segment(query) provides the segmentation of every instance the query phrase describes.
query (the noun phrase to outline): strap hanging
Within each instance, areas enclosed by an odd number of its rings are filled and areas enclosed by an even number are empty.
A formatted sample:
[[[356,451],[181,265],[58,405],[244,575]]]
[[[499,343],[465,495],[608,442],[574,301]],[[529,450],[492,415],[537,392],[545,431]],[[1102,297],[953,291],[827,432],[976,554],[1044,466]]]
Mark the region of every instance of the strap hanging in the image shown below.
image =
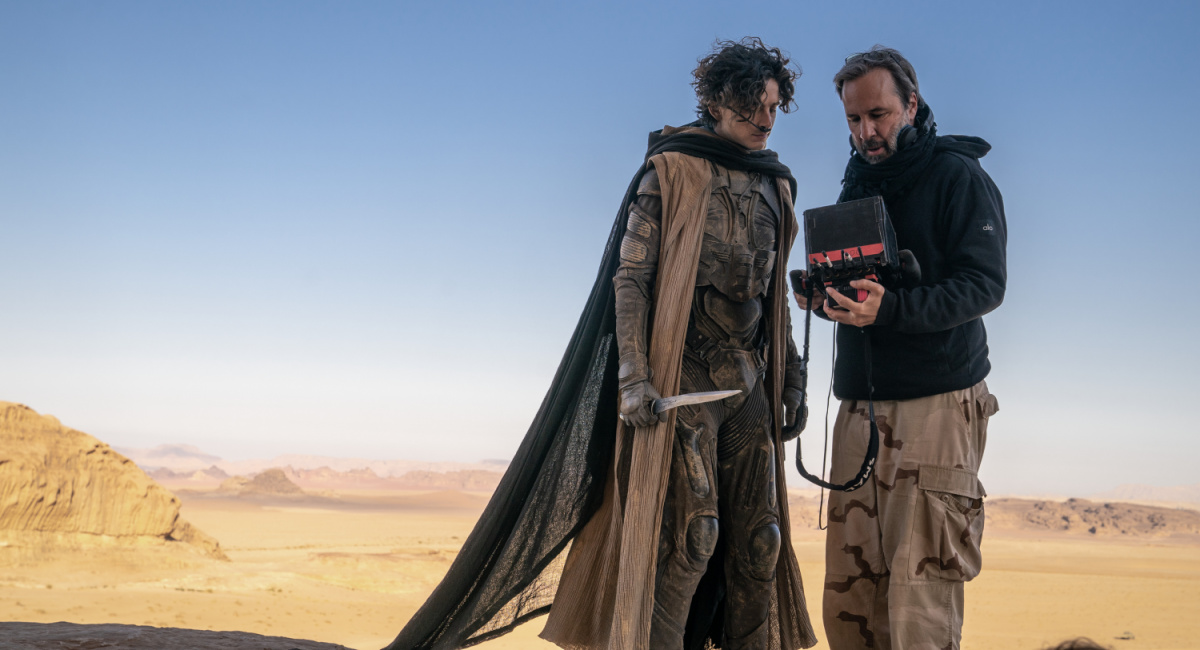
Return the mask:
[[[870,337],[864,330],[864,352],[868,385],[868,404],[870,431],[867,451],[858,473],[846,483],[834,484],[808,472],[803,466],[801,441],[797,437],[796,465],[801,476],[812,483],[829,490],[850,492],[862,487],[871,476],[878,456],[879,435],[873,405],[873,385],[871,381],[872,358]],[[801,407],[802,411],[807,401],[807,392],[809,349],[812,311],[811,306],[813,295],[813,281],[805,281],[805,296],[810,308],[806,310],[805,321],[805,333],[802,360],[803,373],[802,378],[802,393],[804,403]],[[801,427],[801,421],[798,417],[796,427]],[[828,447],[827,437],[824,447]]]

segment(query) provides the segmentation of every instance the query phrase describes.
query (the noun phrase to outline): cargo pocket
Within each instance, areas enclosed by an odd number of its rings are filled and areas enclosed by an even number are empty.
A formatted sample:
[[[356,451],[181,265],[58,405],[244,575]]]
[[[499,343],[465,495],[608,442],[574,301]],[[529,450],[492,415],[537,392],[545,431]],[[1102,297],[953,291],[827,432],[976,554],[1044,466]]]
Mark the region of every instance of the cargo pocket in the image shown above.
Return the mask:
[[[978,417],[985,420],[997,413],[999,409],[997,398],[989,392],[979,396],[976,400],[976,409]]]
[[[943,466],[921,465],[910,545],[910,578],[914,581],[969,581],[979,574],[981,566],[980,544],[984,525],[983,498],[985,494],[975,472],[969,470]]]

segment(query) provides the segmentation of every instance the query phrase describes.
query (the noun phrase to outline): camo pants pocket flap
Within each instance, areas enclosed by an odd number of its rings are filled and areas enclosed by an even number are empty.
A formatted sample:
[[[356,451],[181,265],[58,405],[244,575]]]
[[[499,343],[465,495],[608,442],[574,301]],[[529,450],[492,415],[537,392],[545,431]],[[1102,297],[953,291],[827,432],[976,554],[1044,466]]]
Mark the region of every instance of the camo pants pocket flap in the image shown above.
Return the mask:
[[[931,465],[920,465],[917,496],[914,502],[913,524],[909,559],[911,579],[915,581],[968,581],[978,575],[981,565],[980,546],[984,524],[983,503],[984,490],[975,472],[966,469]]]
[[[977,473],[967,469],[930,465],[921,465],[918,481],[918,489],[949,493],[969,497],[973,499],[981,498],[985,495],[982,486],[977,477]]]
[[[999,409],[998,400],[994,395],[988,393],[978,397],[976,401],[978,414],[983,419],[989,418],[997,413]]]

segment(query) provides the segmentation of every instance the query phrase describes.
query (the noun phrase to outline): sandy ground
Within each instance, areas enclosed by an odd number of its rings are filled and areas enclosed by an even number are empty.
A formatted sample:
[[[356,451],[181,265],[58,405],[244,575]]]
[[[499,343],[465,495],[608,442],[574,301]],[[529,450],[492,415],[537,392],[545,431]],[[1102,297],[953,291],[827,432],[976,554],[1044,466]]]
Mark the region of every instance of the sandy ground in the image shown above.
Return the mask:
[[[389,642],[439,581],[487,499],[487,494],[451,492],[419,493],[342,493],[341,498],[292,501],[184,496],[183,516],[219,541],[231,561],[222,563],[190,552],[151,546],[137,549],[99,548],[80,553],[18,551],[0,547],[0,621],[115,623],[243,631],[336,643],[362,650],[379,648]],[[967,611],[963,648],[986,650],[1037,648],[1083,634],[1120,650],[1200,648],[1200,545],[1193,543],[1096,539],[989,529],[985,542],[985,569],[967,588]],[[819,620],[823,546],[818,531],[796,530],[796,546],[812,614]],[[542,621],[536,620],[508,636],[477,647],[490,650],[553,647],[535,638]]]

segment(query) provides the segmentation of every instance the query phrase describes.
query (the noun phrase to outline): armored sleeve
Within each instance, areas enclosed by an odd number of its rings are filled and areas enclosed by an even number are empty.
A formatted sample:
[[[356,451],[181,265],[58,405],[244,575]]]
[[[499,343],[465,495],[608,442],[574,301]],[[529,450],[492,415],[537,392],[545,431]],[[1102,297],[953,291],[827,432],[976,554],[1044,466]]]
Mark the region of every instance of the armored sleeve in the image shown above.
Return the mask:
[[[793,387],[800,388],[803,384],[803,376],[806,371],[794,340],[790,309],[785,311],[786,322],[785,327],[786,350],[785,357],[785,387]]]
[[[790,307],[785,310],[784,332],[786,344],[785,359],[785,387],[791,387],[800,388],[803,384],[803,376],[805,372],[793,335],[791,312]],[[790,296],[791,288],[785,283],[780,286],[771,286],[771,293],[778,291],[783,291],[785,304],[791,304]],[[772,200],[770,204],[782,222],[784,212]],[[789,261],[786,257],[779,257],[776,262],[786,267]],[[768,296],[767,304],[773,304],[773,297]],[[782,248],[782,243],[777,243],[778,247]]]
[[[636,198],[629,206],[626,230],[620,246],[620,262],[614,278],[616,313],[616,333],[620,362],[619,379],[622,386],[649,378],[647,357],[648,345],[648,317],[652,302],[660,246],[662,201],[659,177],[652,166],[643,176],[638,189]]]

